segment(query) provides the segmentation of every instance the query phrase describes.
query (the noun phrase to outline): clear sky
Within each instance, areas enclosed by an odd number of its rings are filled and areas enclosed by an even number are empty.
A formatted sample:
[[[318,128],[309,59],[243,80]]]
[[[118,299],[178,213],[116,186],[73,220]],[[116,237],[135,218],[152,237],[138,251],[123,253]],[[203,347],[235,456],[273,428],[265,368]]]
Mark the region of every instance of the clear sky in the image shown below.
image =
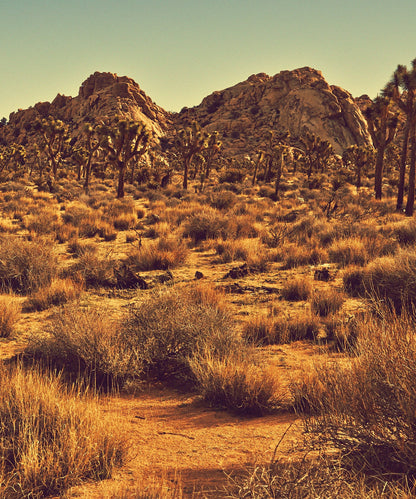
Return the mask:
[[[82,82],[94,71],[108,71],[133,78],[156,103],[171,111],[199,104],[204,97],[215,90],[220,90],[244,80],[253,73],[265,72],[271,76],[283,70],[309,66],[321,70],[328,83],[341,86],[356,96],[366,93],[374,97],[387,81],[398,64],[408,65],[416,56],[416,0],[148,0],[0,0],[0,68],[2,76],[0,98],[0,118],[18,109],[28,107],[39,101],[52,100],[58,92],[75,97]]]

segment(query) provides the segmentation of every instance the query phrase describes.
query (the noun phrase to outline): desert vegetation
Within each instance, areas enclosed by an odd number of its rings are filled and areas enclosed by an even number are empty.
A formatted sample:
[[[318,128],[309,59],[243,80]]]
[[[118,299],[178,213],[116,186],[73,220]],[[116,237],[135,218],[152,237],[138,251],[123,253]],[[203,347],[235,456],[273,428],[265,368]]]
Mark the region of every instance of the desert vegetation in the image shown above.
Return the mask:
[[[302,138],[270,131],[252,157],[228,157],[218,132],[207,133],[196,121],[158,142],[144,124],[119,117],[86,124],[79,137],[71,136],[71,125],[49,116],[35,122],[27,146],[2,145],[0,171],[0,345],[2,405],[0,409],[0,497],[43,497],[76,493],[88,495],[92,481],[101,482],[102,497],[205,497],[189,476],[206,464],[209,474],[218,460],[217,449],[237,447],[248,437],[242,429],[223,445],[231,430],[255,422],[254,436],[266,425],[272,426],[260,453],[261,439],[250,441],[257,453],[250,462],[232,454],[208,497],[407,497],[416,495],[414,363],[416,228],[413,218],[414,122],[409,102],[414,67],[399,67],[382,95],[365,111],[375,149],[351,145],[342,157],[335,155],[330,143],[311,133]],[[175,450],[180,478],[171,479],[172,466],[159,464],[156,459]],[[115,482],[128,468],[141,470],[136,484]],[[396,147],[402,146],[402,161],[392,161]],[[150,469],[164,478],[154,484]],[[408,162],[407,143],[413,154]],[[406,191],[409,200],[402,211]]]

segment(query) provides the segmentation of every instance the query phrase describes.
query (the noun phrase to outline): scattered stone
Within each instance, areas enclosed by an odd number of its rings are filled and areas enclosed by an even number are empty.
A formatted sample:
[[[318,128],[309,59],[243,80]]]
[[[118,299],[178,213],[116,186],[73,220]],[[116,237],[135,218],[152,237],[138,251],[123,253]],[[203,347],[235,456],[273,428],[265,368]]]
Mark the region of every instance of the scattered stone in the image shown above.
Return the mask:
[[[173,280],[173,274],[169,270],[162,274],[156,276],[156,280],[160,283],[163,284]]]
[[[328,267],[322,267],[324,268],[317,269],[315,270],[314,275],[314,279],[316,280],[323,281],[327,282],[332,279],[332,276],[331,275]]]
[[[246,276],[250,273],[250,269],[247,264],[248,263],[244,263],[244,264],[238,267],[235,267],[225,274],[224,279],[229,278],[236,279],[241,278]]]
[[[130,289],[137,288],[145,290],[149,288],[148,284],[143,277],[142,277],[136,272],[126,265],[122,265],[119,269],[115,271],[116,278],[118,287],[124,289]]]
[[[204,276],[204,274],[202,272],[198,271],[196,271],[195,274],[195,279],[197,279],[198,280],[203,278]]]

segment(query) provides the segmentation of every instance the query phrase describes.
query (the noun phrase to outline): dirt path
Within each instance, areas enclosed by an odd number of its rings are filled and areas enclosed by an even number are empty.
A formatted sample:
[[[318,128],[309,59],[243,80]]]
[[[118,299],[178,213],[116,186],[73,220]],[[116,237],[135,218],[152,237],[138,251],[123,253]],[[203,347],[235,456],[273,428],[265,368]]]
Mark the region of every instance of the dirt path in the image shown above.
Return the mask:
[[[214,410],[201,405],[195,398],[169,389],[149,389],[140,395],[125,397],[111,397],[103,402],[103,411],[118,419],[123,430],[129,437],[132,458],[116,475],[113,480],[98,484],[93,484],[73,489],[69,497],[103,498],[110,485],[122,484],[127,485],[163,477],[169,480],[179,479],[182,485],[185,497],[226,497],[227,475],[241,475],[252,465],[269,461],[283,434],[287,432],[279,447],[279,454],[289,450],[300,440],[301,429],[300,422],[294,414],[287,413],[256,418],[239,417],[224,411]]]

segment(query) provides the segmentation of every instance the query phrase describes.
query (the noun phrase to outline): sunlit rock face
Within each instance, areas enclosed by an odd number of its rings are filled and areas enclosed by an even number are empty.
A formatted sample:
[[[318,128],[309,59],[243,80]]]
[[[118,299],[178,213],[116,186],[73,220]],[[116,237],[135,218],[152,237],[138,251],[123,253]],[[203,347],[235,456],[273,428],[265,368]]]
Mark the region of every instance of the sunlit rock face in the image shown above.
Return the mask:
[[[83,82],[76,97],[69,97],[58,94],[52,102],[41,102],[26,110],[20,110],[10,115],[9,123],[3,130],[4,138],[8,141],[22,143],[26,142],[31,133],[31,127],[37,117],[45,117],[49,115],[61,119],[70,124],[71,132],[75,138],[79,133],[84,122],[98,121],[104,117],[120,116],[143,122],[153,131],[156,137],[163,135],[170,125],[170,114],[154,103],[144,92],[134,80],[124,76],[120,77],[112,73],[102,73],[96,72]]]
[[[366,122],[359,108],[350,93],[336,86],[330,86],[319,71],[307,67],[290,71],[284,71],[272,77],[262,73],[250,76],[247,80],[227,89],[215,92],[205,98],[199,106],[183,109],[174,120],[183,125],[197,119],[208,131],[218,130],[223,136],[226,148],[231,155],[248,154],[252,153],[266,137],[268,129],[280,132],[290,131],[292,137],[300,137],[308,132],[318,135],[332,144],[336,153],[341,154],[345,148],[353,144],[371,144]]]

